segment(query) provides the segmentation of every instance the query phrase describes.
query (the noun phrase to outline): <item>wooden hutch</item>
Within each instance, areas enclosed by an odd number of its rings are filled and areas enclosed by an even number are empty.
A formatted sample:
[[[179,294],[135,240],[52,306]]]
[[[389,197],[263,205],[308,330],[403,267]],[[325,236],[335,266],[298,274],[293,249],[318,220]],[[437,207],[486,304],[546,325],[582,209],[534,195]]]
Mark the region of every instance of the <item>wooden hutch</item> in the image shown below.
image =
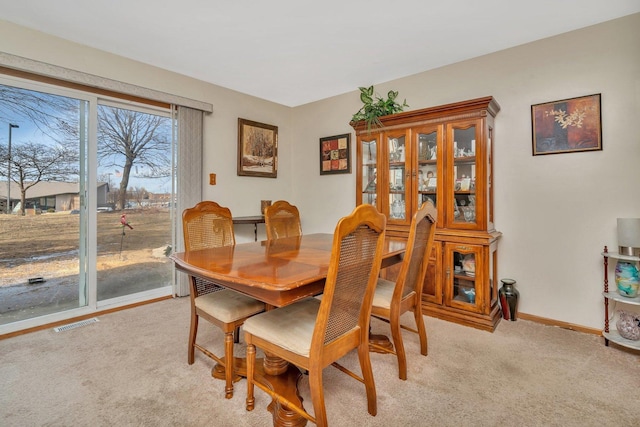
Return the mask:
[[[434,249],[428,269],[422,297],[424,312],[435,317],[486,330],[493,331],[501,318],[498,297],[497,246],[501,233],[495,230],[493,212],[493,152],[494,118],[501,108],[492,96],[380,117],[382,127],[367,129],[365,122],[351,123],[356,132],[357,167],[356,194],[357,205],[365,203],[374,205],[388,217],[387,234],[406,236],[411,219],[421,203],[430,198],[437,207],[438,215]],[[387,271],[388,278],[394,271]]]

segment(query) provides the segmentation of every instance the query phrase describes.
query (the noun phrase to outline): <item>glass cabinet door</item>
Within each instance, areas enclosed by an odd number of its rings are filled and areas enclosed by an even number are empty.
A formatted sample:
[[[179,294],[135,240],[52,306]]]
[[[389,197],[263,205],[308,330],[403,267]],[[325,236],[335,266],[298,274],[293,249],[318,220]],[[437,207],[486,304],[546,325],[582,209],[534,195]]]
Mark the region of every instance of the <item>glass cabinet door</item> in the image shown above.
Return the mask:
[[[403,222],[408,222],[410,218],[407,194],[409,190],[407,187],[410,183],[407,174],[408,169],[407,164],[409,154],[407,144],[406,131],[398,133],[389,133],[385,134],[385,138],[387,146],[389,198],[388,215],[389,220],[397,220]]]
[[[481,266],[477,264],[482,263],[482,246],[451,244],[446,244],[445,255],[447,258],[447,285],[449,288],[447,291],[448,306],[455,307],[473,311],[480,311],[482,294],[481,289],[481,284],[482,277],[476,277],[476,271],[482,272]]]
[[[365,137],[364,135],[360,141],[361,157],[362,161],[361,166],[362,185],[361,192],[361,204],[370,204],[377,207],[377,148],[377,139],[374,137]]]
[[[478,169],[477,155],[478,151],[476,146],[478,127],[478,121],[468,121],[448,125],[448,155],[453,168],[450,169],[450,185],[451,205],[448,209],[447,221],[448,225],[458,228],[477,228],[476,220],[478,211],[478,205],[481,201],[476,199],[477,189],[476,185]]]
[[[425,202],[430,199],[436,207],[438,200],[437,196],[439,187],[438,182],[438,167],[437,169],[438,155],[441,138],[439,134],[437,126],[416,128],[413,133],[414,137],[414,146],[416,153],[418,169],[417,182],[417,203],[416,210]]]

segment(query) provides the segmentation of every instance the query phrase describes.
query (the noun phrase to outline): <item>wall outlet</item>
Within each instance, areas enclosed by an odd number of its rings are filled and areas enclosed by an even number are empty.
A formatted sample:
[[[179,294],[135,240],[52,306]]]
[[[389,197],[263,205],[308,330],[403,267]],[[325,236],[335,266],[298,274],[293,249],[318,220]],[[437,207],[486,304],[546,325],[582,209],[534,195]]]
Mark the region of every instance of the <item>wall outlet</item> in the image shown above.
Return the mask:
[[[216,174],[214,173],[210,173],[209,176],[209,184],[212,185],[216,185]]]

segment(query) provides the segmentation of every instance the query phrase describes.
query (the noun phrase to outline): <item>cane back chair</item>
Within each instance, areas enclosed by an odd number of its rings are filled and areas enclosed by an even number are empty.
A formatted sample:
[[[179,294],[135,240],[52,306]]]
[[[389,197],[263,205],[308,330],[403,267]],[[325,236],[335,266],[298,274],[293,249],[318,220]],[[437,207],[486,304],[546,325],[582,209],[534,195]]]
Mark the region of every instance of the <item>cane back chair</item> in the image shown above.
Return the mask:
[[[234,358],[233,354],[234,332],[238,333],[240,327],[247,318],[265,310],[265,305],[261,302],[232,290],[226,289],[210,281],[205,280],[189,275],[190,285],[191,317],[188,351],[188,364],[194,364],[194,352],[196,348],[225,368],[225,397],[230,399],[233,395],[233,382],[241,378],[234,373]],[[232,216],[229,209],[211,201],[203,201],[193,207],[184,210],[182,217],[185,251],[187,252],[216,247],[228,247],[231,251],[235,243]],[[204,347],[196,342],[197,329],[200,316],[224,331],[224,359],[220,358]]]
[[[302,236],[301,222],[298,208],[284,200],[279,200],[266,208],[264,213],[265,219],[265,224],[267,239],[270,240],[286,237]]]
[[[422,313],[421,296],[427,268],[433,245],[437,212],[435,207],[431,201],[426,201],[412,218],[405,256],[395,282],[381,278],[378,279],[373,299],[372,315],[389,323],[395,349],[382,347],[371,343],[372,347],[377,351],[391,353],[397,356],[400,379],[406,380],[407,376],[406,356],[401,333],[401,328],[409,330],[419,335],[421,354],[427,356],[427,335]],[[417,330],[400,324],[400,316],[407,311],[412,311],[415,319]]]
[[[377,415],[376,393],[369,353],[369,328],[372,296],[380,268],[385,232],[386,218],[370,205],[360,205],[351,214],[339,220],[334,233],[331,257],[322,299],[310,298],[254,316],[246,321],[244,329],[247,346],[247,379],[248,389],[246,405],[248,411],[255,406],[254,385],[266,392],[276,401],[320,426],[327,426],[327,421],[322,380],[323,369],[330,364],[365,384],[369,414]],[[268,354],[279,357],[308,372],[313,416],[302,407],[298,407],[259,382],[255,375],[256,345]],[[362,378],[335,362],[353,349],[357,349],[362,374]]]

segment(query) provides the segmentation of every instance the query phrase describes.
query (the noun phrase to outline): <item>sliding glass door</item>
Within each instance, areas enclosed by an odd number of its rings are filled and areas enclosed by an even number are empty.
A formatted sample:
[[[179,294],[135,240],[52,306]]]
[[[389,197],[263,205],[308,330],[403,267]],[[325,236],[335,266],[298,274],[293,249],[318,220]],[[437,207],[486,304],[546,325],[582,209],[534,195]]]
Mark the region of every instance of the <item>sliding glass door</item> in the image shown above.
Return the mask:
[[[109,183],[106,199],[98,200],[97,267],[98,301],[102,301],[171,286],[173,266],[167,257],[171,250],[172,244],[171,196],[172,192],[172,120],[168,112],[101,101],[98,107],[98,141],[97,152],[99,181]]]
[[[0,334],[89,313],[99,310],[172,294],[173,266],[168,257],[173,244],[174,226],[174,125],[170,110],[97,97],[89,93],[16,79],[2,78],[0,86]]]
[[[89,99],[31,85],[15,86],[0,83],[0,175],[3,179],[0,183],[1,208],[0,223],[0,325],[11,323],[85,306],[88,302],[86,275],[86,228],[87,220],[86,197],[86,170],[89,117]]]

